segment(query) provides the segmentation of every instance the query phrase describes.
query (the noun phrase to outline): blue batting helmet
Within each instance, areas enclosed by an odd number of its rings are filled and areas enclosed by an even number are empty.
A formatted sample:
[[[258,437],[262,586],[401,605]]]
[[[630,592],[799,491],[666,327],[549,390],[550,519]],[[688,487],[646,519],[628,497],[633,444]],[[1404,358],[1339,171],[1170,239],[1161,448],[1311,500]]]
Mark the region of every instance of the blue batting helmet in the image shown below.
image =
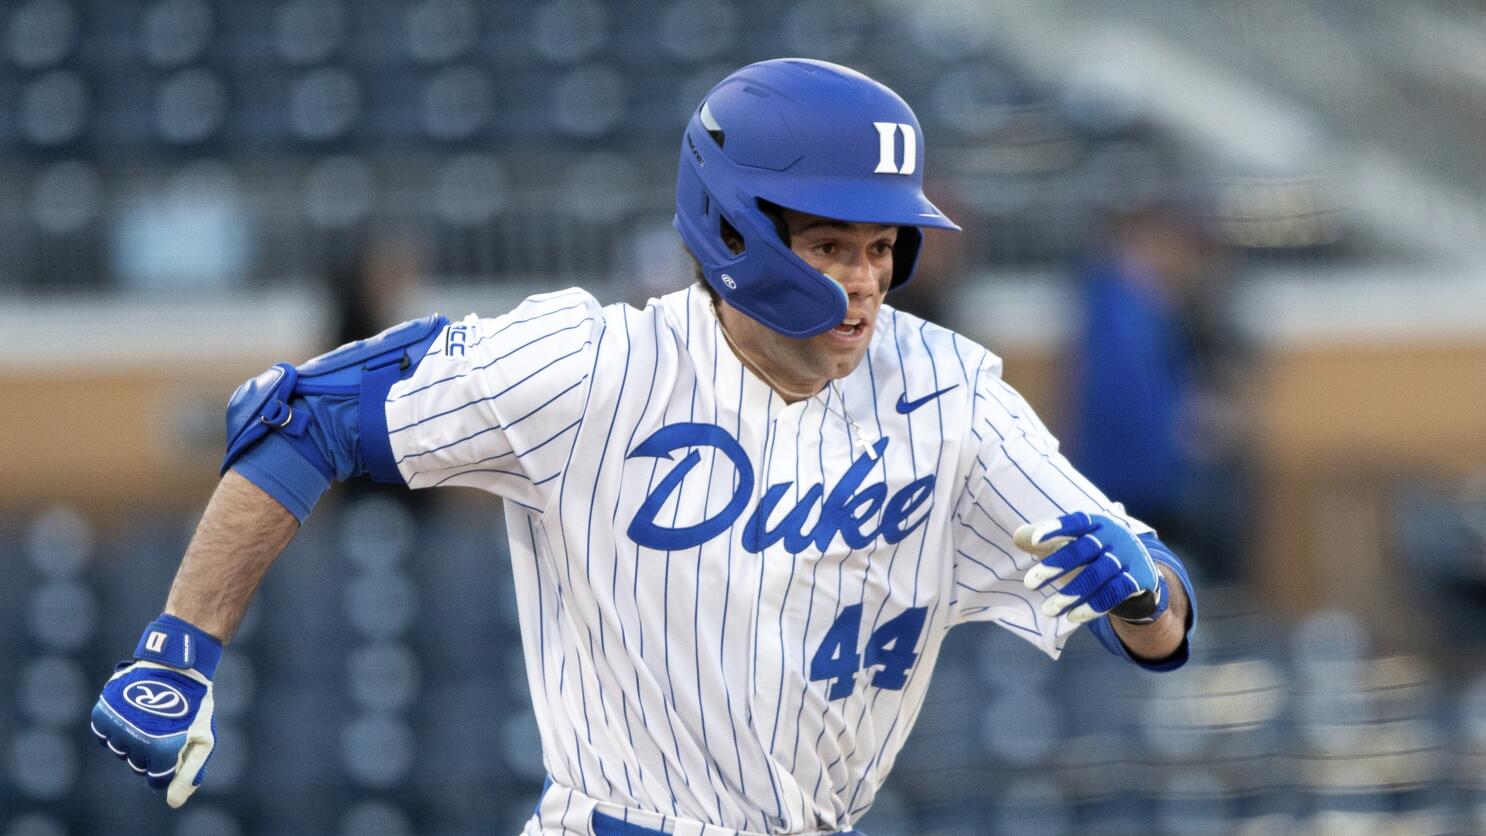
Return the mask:
[[[891,89],[849,68],[816,60],[780,59],[751,64],[729,75],[709,92],[693,114],[683,136],[678,173],[675,226],[710,284],[728,303],[779,333],[804,338],[836,327],[846,316],[848,298],[842,286],[792,253],[767,204],[843,221],[901,226],[894,253],[893,288],[906,283],[913,274],[923,237],[920,226],[959,230],[922,192],[924,145],[918,121],[909,106]],[[735,255],[723,239],[724,223],[743,240],[743,250]]]

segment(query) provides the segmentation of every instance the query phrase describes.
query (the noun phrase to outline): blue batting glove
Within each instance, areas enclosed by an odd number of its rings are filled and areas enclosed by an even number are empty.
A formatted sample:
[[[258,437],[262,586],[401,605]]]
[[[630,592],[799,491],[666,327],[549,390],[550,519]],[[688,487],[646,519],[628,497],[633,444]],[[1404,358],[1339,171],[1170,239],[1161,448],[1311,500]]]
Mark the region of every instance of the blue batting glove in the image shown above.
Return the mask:
[[[1142,541],[1119,522],[1104,515],[1076,512],[1045,523],[1023,525],[1013,534],[1016,545],[1041,560],[1024,574],[1025,587],[1038,591],[1055,582],[1054,593],[1042,605],[1043,613],[1051,618],[1066,614],[1073,623],[1084,623],[1106,614],[1131,623],[1153,623],[1167,610],[1169,599],[1166,580]]]
[[[215,743],[212,678],[223,649],[215,638],[185,621],[165,614],[147,627],[134,653],[135,661],[121,663],[106,684],[91,713],[91,728],[99,743],[124,760],[154,788],[167,790],[166,799],[171,808],[180,808],[200,784]]]

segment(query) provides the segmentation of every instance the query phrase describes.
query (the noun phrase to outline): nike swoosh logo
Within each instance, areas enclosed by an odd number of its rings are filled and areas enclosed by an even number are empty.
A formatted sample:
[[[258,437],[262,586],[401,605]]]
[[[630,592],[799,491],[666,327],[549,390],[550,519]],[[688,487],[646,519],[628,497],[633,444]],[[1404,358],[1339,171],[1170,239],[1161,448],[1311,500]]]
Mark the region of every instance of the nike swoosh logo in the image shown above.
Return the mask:
[[[936,398],[956,388],[958,383],[911,401],[906,400],[906,393],[900,394],[895,406],[897,412],[901,414],[908,414]]]

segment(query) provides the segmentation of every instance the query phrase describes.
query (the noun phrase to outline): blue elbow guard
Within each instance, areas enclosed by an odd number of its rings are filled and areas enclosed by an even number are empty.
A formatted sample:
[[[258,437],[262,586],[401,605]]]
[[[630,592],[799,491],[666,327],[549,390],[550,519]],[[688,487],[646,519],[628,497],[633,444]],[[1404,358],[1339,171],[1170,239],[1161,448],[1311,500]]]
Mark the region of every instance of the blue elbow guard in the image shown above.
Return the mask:
[[[270,432],[277,432],[331,482],[337,469],[307,432],[312,419],[308,410],[292,407],[293,398],[321,395],[357,396],[356,444],[360,454],[355,472],[364,472],[380,482],[402,483],[402,478],[393,457],[385,419],[385,397],[394,383],[411,376],[448,319],[434,315],[398,325],[368,339],[347,344],[298,367],[282,362],[239,386],[229,401],[226,418],[228,447],[220,470],[223,474],[245,453]]]

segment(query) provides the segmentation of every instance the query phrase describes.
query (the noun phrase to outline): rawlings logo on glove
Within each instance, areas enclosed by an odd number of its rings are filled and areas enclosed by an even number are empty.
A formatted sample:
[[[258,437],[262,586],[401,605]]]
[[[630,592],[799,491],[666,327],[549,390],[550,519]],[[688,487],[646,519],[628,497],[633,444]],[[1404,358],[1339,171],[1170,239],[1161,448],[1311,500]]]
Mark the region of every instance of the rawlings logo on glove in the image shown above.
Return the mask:
[[[1024,575],[1025,587],[1035,590],[1051,587],[1054,592],[1042,605],[1042,612],[1051,618],[1066,614],[1071,622],[1084,623],[1106,614],[1131,623],[1153,623],[1167,610],[1169,599],[1166,580],[1143,543],[1122,524],[1106,516],[1079,512],[1041,523],[1022,525],[1014,534],[1015,545],[1041,560]]]
[[[180,691],[164,683],[147,681],[134,681],[122,689],[123,700],[136,708],[166,718],[182,718],[190,711],[190,703]]]
[[[167,614],[147,628],[134,655],[137,661],[122,663],[106,684],[91,714],[91,730],[100,743],[126,762],[154,788],[167,790],[167,804],[179,808],[200,784],[215,743],[211,676],[221,655],[221,645],[207,633]]]

